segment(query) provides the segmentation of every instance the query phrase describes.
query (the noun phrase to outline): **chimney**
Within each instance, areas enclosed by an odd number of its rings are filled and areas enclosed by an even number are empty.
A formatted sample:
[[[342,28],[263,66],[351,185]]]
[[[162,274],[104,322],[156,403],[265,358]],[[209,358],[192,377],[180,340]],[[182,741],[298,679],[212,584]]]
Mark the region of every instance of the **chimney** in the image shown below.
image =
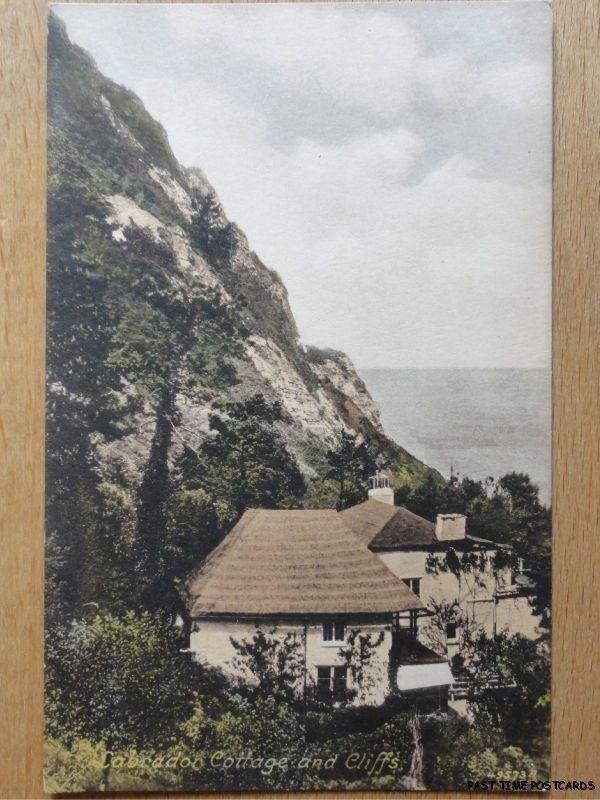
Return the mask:
[[[461,514],[438,514],[437,516],[435,532],[437,539],[441,541],[448,541],[465,539],[466,535],[466,516]]]
[[[377,470],[376,474],[368,479],[369,480],[371,487],[368,492],[368,497],[370,500],[374,500],[394,506],[394,493],[390,483],[390,479],[384,472]]]

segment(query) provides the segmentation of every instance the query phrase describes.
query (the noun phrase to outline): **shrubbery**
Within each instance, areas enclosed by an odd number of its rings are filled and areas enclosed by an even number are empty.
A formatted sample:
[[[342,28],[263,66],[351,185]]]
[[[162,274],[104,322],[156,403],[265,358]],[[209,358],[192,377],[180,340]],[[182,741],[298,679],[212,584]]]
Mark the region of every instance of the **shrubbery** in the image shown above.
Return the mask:
[[[241,693],[216,672],[193,664],[181,653],[179,636],[161,616],[129,613],[121,617],[105,614],[71,624],[55,635],[48,648],[47,728],[49,736],[46,761],[52,791],[88,791],[100,788],[190,789],[219,788],[225,790],[404,788],[415,748],[414,708],[396,697],[377,707],[328,704],[296,697],[293,692],[273,694],[262,683]],[[463,789],[468,778],[536,778],[539,770],[534,761],[507,736],[506,719],[497,720],[481,699],[473,703],[474,723],[453,714],[421,715],[415,731],[423,750],[422,780],[428,788]],[[531,719],[528,736],[536,733]]]

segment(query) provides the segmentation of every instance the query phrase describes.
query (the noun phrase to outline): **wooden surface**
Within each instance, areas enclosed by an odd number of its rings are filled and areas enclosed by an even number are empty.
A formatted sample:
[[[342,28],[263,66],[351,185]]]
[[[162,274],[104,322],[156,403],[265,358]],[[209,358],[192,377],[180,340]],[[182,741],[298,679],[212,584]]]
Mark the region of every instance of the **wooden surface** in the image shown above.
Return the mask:
[[[589,794],[553,792],[551,796],[600,797],[600,618],[598,557],[600,550],[600,205],[600,6],[598,0],[555,0],[555,200],[554,335],[554,630],[552,778],[595,780],[598,790]],[[45,36],[46,0],[0,0],[0,149],[1,157],[0,192],[0,515],[2,530],[0,554],[0,796],[4,798],[43,798],[41,778],[42,743],[43,425],[45,143]],[[456,794],[419,793],[419,797],[460,797]],[[348,797],[367,797],[363,792]]]

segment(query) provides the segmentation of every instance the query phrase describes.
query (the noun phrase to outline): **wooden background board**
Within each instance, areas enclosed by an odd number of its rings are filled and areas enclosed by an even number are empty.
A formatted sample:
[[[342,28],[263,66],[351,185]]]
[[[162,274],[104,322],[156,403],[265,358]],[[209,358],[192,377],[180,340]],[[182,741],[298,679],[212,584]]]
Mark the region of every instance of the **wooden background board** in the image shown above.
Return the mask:
[[[600,574],[597,561],[600,550],[600,217],[600,5],[598,0],[555,0],[555,192],[554,339],[554,624],[552,778],[594,780],[599,788],[590,794],[553,792],[551,796],[600,797],[600,605],[595,580]],[[1,522],[0,585],[0,796],[4,798],[43,798],[41,777],[42,747],[43,449],[45,197],[45,57],[46,0],[0,0],[0,151],[2,160],[0,178],[0,518]],[[454,793],[406,793],[423,798],[461,797]],[[382,797],[386,794],[352,793],[349,798]]]

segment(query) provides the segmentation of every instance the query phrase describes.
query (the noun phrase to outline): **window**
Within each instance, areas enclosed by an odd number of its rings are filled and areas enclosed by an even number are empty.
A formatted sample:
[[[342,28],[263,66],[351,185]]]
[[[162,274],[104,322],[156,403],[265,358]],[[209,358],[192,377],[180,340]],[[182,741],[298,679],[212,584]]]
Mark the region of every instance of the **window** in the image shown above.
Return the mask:
[[[343,622],[335,621],[328,621],[323,623],[322,636],[323,642],[332,643],[341,643],[345,641],[345,626]]]
[[[420,596],[420,586],[421,578],[406,578],[402,580],[415,595]]]
[[[340,699],[344,697],[347,689],[347,668],[344,666],[319,666],[317,669],[317,690],[318,696],[322,699]]]
[[[333,695],[335,699],[342,698],[345,696],[347,685],[347,668],[344,666],[335,666],[333,669]]]
[[[317,692],[319,697],[328,697],[330,693],[331,681],[331,667],[317,667]]]
[[[457,639],[457,625],[454,621],[450,623],[447,623],[446,628],[446,635],[448,643]]]

